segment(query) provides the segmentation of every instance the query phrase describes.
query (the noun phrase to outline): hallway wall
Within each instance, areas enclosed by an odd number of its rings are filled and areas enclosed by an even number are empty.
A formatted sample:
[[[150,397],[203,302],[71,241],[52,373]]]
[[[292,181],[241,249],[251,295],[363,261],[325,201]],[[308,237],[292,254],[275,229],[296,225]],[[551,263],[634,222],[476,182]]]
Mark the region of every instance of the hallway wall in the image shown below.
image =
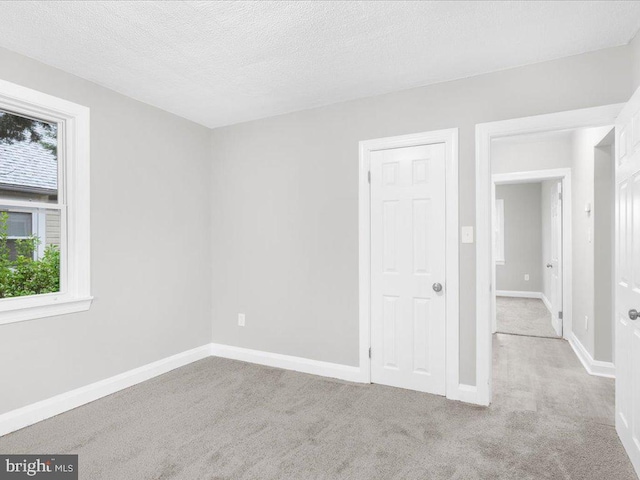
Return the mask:
[[[516,291],[541,292],[543,284],[542,259],[542,241],[541,230],[542,226],[541,207],[541,182],[506,185],[496,185],[496,199],[504,200],[504,228],[505,260],[504,265],[496,265],[496,291]],[[525,275],[529,275],[529,280],[525,280]]]
[[[572,331],[593,358],[595,350],[595,299],[594,260],[595,256],[594,243],[594,220],[596,213],[594,207],[594,188],[595,176],[594,165],[595,147],[611,129],[611,127],[599,127],[575,131],[572,167],[572,241],[573,267],[572,271],[573,311]],[[585,212],[588,204],[592,212]]]
[[[491,143],[491,174],[500,174],[516,172],[522,172],[560,168],[571,168],[573,146],[571,132],[562,131],[558,132],[546,133],[542,136],[538,135],[527,135],[494,139]]]
[[[613,361],[614,316],[613,311],[613,286],[614,280],[612,268],[614,261],[613,249],[614,215],[614,147],[613,142],[614,132],[612,131],[594,150],[594,297],[594,359],[609,362]]]

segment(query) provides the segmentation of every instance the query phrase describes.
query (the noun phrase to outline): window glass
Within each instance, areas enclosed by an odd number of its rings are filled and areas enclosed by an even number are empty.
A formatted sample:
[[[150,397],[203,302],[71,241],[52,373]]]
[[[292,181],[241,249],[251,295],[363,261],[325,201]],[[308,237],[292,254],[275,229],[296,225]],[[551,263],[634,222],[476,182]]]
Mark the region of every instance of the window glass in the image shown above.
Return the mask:
[[[58,197],[57,125],[43,121],[31,119],[0,110],[0,197],[21,200],[57,203]]]
[[[0,299],[4,298],[60,292],[60,251],[62,243],[61,224],[62,207],[58,203],[58,129],[57,124],[29,118],[0,110]]]

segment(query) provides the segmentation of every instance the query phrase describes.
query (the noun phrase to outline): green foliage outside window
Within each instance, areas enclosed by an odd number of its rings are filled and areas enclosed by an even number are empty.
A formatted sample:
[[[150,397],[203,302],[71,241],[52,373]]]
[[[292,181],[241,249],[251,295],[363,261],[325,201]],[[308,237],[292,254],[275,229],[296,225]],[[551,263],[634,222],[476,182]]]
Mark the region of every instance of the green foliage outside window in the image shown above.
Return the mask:
[[[8,238],[8,216],[7,212],[0,212],[0,298],[15,297],[48,293],[59,292],[60,286],[60,253],[58,248],[53,245],[46,246],[42,259],[34,260],[34,254],[40,242],[38,238],[34,236],[28,238],[16,240],[16,258],[12,261],[10,253]]]

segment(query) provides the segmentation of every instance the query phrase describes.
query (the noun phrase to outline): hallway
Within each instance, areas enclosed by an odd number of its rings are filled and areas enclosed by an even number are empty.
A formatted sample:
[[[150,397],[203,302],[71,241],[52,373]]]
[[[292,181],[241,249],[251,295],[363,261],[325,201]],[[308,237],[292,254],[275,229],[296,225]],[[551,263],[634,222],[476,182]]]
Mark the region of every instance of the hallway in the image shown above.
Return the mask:
[[[552,326],[550,312],[541,299],[504,297],[498,296],[496,302],[497,332],[502,333],[539,337],[559,338]]]

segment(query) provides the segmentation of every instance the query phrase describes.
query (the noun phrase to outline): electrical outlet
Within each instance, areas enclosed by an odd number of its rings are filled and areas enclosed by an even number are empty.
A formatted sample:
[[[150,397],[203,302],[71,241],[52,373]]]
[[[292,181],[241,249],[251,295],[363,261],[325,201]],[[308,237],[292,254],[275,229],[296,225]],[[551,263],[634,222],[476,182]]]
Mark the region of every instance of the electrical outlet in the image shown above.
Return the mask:
[[[525,274],[524,276],[524,280],[527,281],[531,280],[530,279],[530,275],[529,274]]]
[[[461,229],[461,243],[466,244],[471,244],[474,242],[473,237],[474,239],[473,226],[462,226]]]
[[[245,314],[238,314],[238,326],[244,327],[245,325]]]
[[[584,328],[586,332],[588,329],[588,316],[585,315],[584,320],[585,321]]]

